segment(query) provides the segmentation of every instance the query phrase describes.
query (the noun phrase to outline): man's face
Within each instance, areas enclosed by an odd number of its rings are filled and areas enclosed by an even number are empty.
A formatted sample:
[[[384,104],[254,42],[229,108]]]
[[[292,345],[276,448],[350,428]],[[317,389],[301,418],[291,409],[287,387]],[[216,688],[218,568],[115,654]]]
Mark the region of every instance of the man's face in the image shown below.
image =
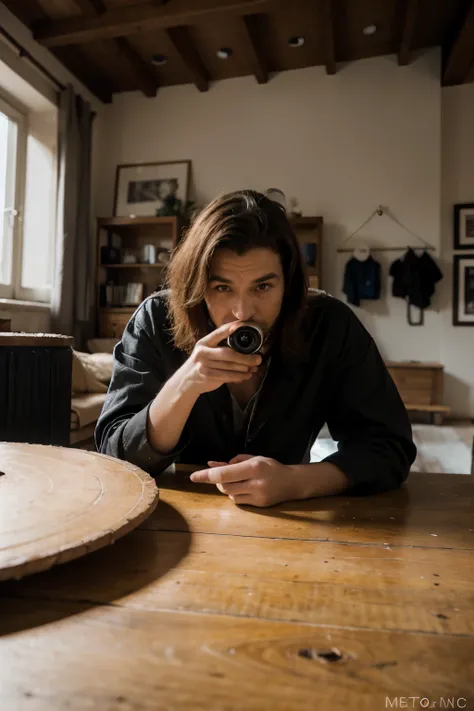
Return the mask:
[[[209,279],[205,300],[211,318],[216,327],[236,320],[255,323],[267,332],[273,327],[280,313],[284,291],[284,276],[279,256],[268,248],[253,249],[241,256],[228,249],[218,249],[211,262]]]

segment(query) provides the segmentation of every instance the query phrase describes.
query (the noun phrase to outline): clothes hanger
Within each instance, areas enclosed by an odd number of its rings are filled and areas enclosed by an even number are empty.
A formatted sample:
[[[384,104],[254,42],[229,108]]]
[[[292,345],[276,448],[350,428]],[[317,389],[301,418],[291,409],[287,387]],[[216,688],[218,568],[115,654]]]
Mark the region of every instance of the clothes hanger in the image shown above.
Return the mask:
[[[404,246],[383,247],[376,247],[371,250],[375,252],[380,251],[404,251],[405,249],[418,250],[423,249],[422,255],[426,251],[436,251],[436,248],[417,234],[413,232],[409,229],[391,212],[389,208],[379,205],[361,225],[342,242],[342,245],[344,245],[356,236],[358,232],[376,216],[382,216],[384,215],[394,222],[406,232],[423,244],[423,248],[418,245],[413,246],[407,245],[406,249]],[[353,250],[349,248],[345,248],[339,247],[336,252],[353,252]]]
[[[360,262],[364,262],[368,260],[371,255],[369,246],[365,243],[361,243],[353,250],[353,256],[356,260]]]

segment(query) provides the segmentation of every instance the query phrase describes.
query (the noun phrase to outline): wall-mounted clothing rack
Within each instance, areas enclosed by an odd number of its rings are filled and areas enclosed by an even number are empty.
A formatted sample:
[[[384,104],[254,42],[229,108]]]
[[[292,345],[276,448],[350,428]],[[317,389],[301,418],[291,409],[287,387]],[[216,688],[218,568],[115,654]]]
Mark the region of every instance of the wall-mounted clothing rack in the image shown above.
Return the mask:
[[[415,233],[410,230],[398,220],[395,215],[392,214],[389,208],[379,205],[363,223],[351,234],[344,240],[343,245],[349,241],[366,225],[376,216],[382,216],[384,215],[394,222],[407,233],[422,243],[414,246],[406,245],[401,246],[379,247],[370,248],[371,253],[372,252],[406,251],[408,249],[424,249],[430,251],[436,251],[435,247]],[[348,248],[340,247],[336,249],[338,253],[350,253],[354,251],[354,248],[346,247]]]
[[[418,245],[416,246],[404,245],[406,246],[394,247],[370,247],[370,252],[380,252],[401,251],[405,251],[408,249],[421,249],[429,251],[436,251],[435,247],[431,246],[422,246]],[[354,252],[354,248],[338,248],[337,251],[339,253],[350,253]]]

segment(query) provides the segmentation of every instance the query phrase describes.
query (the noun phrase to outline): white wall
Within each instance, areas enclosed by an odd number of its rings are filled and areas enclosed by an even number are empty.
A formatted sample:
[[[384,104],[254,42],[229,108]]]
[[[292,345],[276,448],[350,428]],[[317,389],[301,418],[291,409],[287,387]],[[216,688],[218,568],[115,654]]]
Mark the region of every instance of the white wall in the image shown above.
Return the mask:
[[[442,245],[443,266],[446,276],[441,294],[442,312],[441,358],[447,369],[445,394],[447,403],[463,413],[469,413],[474,417],[474,327],[466,327],[452,326],[451,296],[452,292],[453,218],[453,203],[474,202],[474,176],[473,172],[474,148],[474,83],[461,86],[446,88],[442,90],[442,201],[441,205]],[[459,251],[456,253],[474,253],[467,251]]]
[[[153,101],[134,93],[115,96],[113,105],[104,108],[104,123],[108,128],[101,145],[98,208],[102,216],[111,213],[115,168],[118,163],[191,159],[193,167],[191,196],[201,203],[224,191],[248,187],[259,189],[278,187],[298,199],[305,215],[323,215],[325,222],[324,288],[341,297],[343,267],[349,255],[336,253],[336,246],[363,222],[379,203],[387,206],[408,227],[440,250],[441,178],[441,91],[438,53],[435,49],[406,67],[399,67],[394,56],[370,59],[346,65],[334,76],[327,76],[323,68],[317,67],[278,74],[266,85],[259,86],[251,76],[216,83],[203,95],[190,85],[161,89]],[[447,357],[443,342],[448,305],[439,287],[430,310],[425,315],[425,327],[411,327],[407,324],[405,302],[391,297],[388,267],[403,252],[375,253],[384,269],[384,299],[376,303],[367,302],[355,311],[376,339],[386,359],[446,360],[451,403],[457,414],[468,414],[469,402],[452,388],[455,379],[471,387],[473,379],[468,367],[468,354]],[[417,243],[385,217],[377,218],[360,233],[372,245],[403,246]],[[451,106],[451,112],[456,116],[457,106]]]
[[[11,319],[11,331],[23,331],[31,333],[47,333],[50,329],[50,314],[49,310],[29,305],[22,304],[13,308],[0,302],[0,318]]]

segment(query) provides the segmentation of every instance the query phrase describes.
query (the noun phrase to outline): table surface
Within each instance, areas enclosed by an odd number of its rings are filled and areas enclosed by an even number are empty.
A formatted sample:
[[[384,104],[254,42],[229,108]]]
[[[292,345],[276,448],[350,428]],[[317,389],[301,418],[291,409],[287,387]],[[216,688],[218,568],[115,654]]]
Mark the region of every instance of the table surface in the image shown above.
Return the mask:
[[[474,489],[472,476],[412,473],[402,489],[370,498],[339,496],[283,504],[269,509],[238,507],[213,487],[193,484],[185,473],[160,478],[160,504],[142,526],[110,547],[27,579],[0,583],[0,708],[6,711],[131,710],[183,709],[202,710],[268,709],[272,711],[321,708],[353,710],[426,707],[426,699],[440,707],[474,709]]]

